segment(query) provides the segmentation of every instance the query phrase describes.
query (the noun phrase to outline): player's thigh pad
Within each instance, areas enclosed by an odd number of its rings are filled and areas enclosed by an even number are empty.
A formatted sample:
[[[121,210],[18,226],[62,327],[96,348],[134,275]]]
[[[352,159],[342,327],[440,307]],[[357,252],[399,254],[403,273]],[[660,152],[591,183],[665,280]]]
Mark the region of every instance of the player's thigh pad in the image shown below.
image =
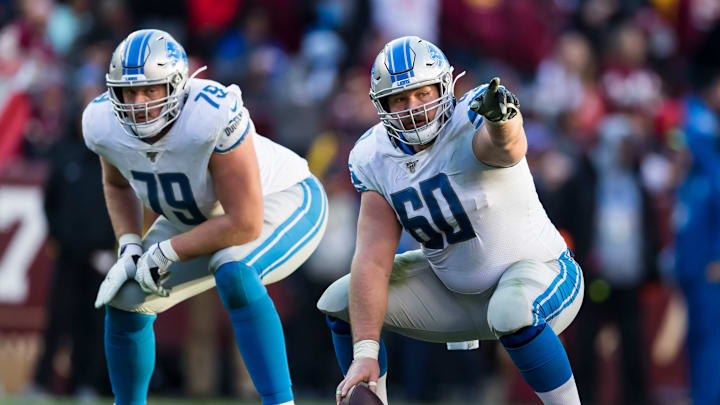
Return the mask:
[[[560,334],[575,317],[580,308],[584,293],[584,283],[581,269],[566,250],[558,260],[544,263],[530,260],[520,261],[510,266],[503,274],[490,300],[487,316],[488,323],[493,333],[498,337],[512,333],[524,327],[546,323],[550,325],[556,334]]]
[[[317,247],[325,231],[327,220],[327,198],[320,182],[313,176],[286,190],[264,197],[264,221],[260,237],[252,242],[239,246],[234,246],[218,251],[210,257],[210,270],[213,274],[216,269],[226,263],[241,261],[246,265],[255,269],[264,285],[271,284],[288,276],[304,263]]]
[[[169,268],[172,274],[164,286],[171,288],[170,296],[166,297],[145,294],[135,281],[126,282],[109,305],[123,310],[150,314],[161,313],[178,303],[216,286],[213,273],[220,265],[230,262],[241,261],[256,269],[264,285],[280,280],[290,274],[302,264],[316,248],[324,233],[327,220],[327,200],[324,190],[317,179],[311,177],[283,191],[264,196],[264,219],[260,237],[244,245],[223,249],[210,256],[204,256],[189,261],[173,263]],[[167,239],[182,232],[163,217],[159,217],[143,239],[144,250],[153,244]]]
[[[416,339],[434,342],[462,341],[476,339],[492,339],[493,337],[487,325],[485,315],[491,291],[476,295],[465,295],[454,293],[447,289],[433,272],[429,264],[420,250],[416,250],[396,255],[390,279],[388,294],[388,305],[383,328]],[[323,294],[317,304],[319,311],[349,322],[348,297],[350,278],[349,273],[333,283]]]

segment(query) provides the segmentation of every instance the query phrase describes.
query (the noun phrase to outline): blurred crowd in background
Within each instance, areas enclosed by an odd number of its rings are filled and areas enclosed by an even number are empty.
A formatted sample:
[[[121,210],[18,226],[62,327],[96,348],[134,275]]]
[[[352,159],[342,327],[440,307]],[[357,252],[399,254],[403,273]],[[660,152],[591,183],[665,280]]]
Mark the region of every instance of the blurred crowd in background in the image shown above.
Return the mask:
[[[340,375],[322,317],[314,303],[327,285],[349,270],[359,198],[348,179],[347,154],[357,138],[379,120],[368,96],[370,63],[387,40],[413,33],[440,46],[458,73],[468,71],[455,88],[456,97],[496,76],[519,97],[529,143],[528,158],[542,202],[584,269],[588,286],[582,310],[564,337],[584,403],[675,404],[693,396],[697,405],[720,389],[720,326],[720,172],[720,2],[713,0],[153,0],[1,0],[0,9],[0,172],[31,164],[47,167],[46,209],[51,240],[57,251],[50,290],[45,344],[30,391],[37,393],[108,395],[102,347],[102,312],[91,309],[95,293],[113,251],[114,238],[105,213],[97,158],[83,147],[79,122],[84,105],[105,90],[104,78],[112,51],[131,31],[143,28],[165,29],[186,47],[192,71],[206,64],[210,68],[199,76],[239,86],[258,132],[306,156],[314,173],[324,182],[331,203],[326,238],[308,263],[288,279],[269,289],[283,318],[295,390],[299,397],[330,398]],[[159,361],[150,392],[191,396],[253,396],[214,291],[182,305],[182,316],[161,316],[157,324]],[[390,398],[423,401],[452,399],[477,403],[481,397],[533,403],[532,397],[512,388],[515,380],[492,342],[473,352],[447,352],[444,346],[416,342],[388,336]],[[66,340],[73,335],[73,372],[58,384],[52,355]],[[409,239],[400,249],[416,248]]]

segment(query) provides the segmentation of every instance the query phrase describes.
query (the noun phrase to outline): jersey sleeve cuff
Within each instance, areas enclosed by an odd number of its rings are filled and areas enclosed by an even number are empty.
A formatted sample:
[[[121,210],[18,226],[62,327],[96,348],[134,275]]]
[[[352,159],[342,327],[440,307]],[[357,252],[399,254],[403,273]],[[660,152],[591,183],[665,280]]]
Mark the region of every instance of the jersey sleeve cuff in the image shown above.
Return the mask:
[[[249,133],[252,126],[252,123],[249,119],[246,126],[242,134],[237,138],[233,144],[228,147],[222,147],[225,145],[219,145],[214,148],[214,152],[223,154],[229,152],[241,144]]]

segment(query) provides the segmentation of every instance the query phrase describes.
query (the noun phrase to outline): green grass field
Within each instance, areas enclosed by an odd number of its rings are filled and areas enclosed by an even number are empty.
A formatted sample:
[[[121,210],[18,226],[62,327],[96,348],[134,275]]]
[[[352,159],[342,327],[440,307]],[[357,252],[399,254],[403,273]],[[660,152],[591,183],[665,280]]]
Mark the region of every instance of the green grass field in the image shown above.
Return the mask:
[[[261,402],[246,401],[225,399],[220,400],[204,399],[185,400],[178,398],[150,398],[147,405],[241,405],[257,405]],[[63,399],[41,400],[33,401],[22,399],[18,399],[0,398],[0,404],[5,405],[112,405],[112,398],[105,398],[92,402],[84,402],[72,399]],[[298,401],[296,405],[333,405],[331,401],[321,402],[308,402]]]
[[[155,398],[151,397],[148,401],[148,405],[256,405],[260,404],[259,400],[255,401],[242,400],[222,399],[215,400],[211,399],[199,399],[187,400],[179,398]],[[99,400],[91,402],[83,402],[76,400],[63,398],[43,400],[30,400],[18,398],[10,398],[0,397],[0,404],[3,405],[112,405],[112,398],[102,398]],[[334,405],[334,401],[327,401],[297,400],[296,405]],[[431,405],[460,405],[463,403],[451,402],[436,402]],[[410,403],[404,402],[393,402],[393,405],[410,405]],[[501,405],[499,404],[483,404],[486,405]],[[430,403],[422,403],[426,405]]]
[[[148,401],[148,405],[257,405],[261,403],[259,402],[244,400],[218,399],[196,399],[190,400],[178,398],[154,398],[150,397]],[[0,397],[0,404],[5,405],[111,405],[113,402],[112,398],[102,398],[96,401],[90,402],[85,402],[69,398],[64,398],[41,400],[30,400],[19,398],[4,398]],[[330,401],[297,401],[297,405],[333,405],[334,403]]]

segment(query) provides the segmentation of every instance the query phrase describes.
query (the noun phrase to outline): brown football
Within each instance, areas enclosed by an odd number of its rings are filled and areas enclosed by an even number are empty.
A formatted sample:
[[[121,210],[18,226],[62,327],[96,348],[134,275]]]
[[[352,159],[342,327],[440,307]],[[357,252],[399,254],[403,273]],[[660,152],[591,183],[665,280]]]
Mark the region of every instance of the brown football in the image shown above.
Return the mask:
[[[340,405],[383,405],[383,404],[379,397],[374,393],[368,387],[365,383],[359,383],[341,400]]]

